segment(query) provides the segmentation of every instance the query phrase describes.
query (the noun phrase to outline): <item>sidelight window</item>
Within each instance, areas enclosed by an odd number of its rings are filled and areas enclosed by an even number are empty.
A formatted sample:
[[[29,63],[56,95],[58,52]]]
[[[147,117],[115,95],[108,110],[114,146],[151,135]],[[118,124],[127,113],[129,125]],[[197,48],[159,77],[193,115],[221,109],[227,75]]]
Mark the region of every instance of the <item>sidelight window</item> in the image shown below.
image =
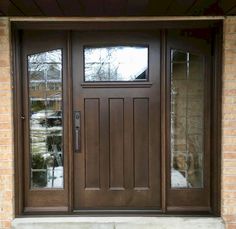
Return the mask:
[[[203,187],[203,178],[204,142],[204,72],[204,61],[203,57],[189,52],[184,52],[177,50],[172,50],[171,53],[171,170],[171,188],[199,188]]]
[[[62,137],[63,133],[62,118],[62,50],[59,49],[51,51],[30,55],[28,57],[28,69],[29,91],[29,124],[30,134],[31,176],[31,188],[63,188],[63,156]]]

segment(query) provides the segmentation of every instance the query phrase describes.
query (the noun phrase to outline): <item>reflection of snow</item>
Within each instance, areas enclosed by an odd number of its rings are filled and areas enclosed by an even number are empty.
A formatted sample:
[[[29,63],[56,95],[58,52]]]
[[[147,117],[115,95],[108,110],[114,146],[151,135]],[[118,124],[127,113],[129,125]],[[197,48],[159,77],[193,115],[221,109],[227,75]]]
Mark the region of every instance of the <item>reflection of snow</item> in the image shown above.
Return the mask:
[[[61,166],[57,167],[56,166],[53,170],[53,167],[48,168],[47,171],[48,180],[46,188],[63,188],[63,167]]]
[[[41,110],[39,111],[38,111],[35,113],[31,115],[31,119],[36,119],[49,117],[47,118],[57,118],[61,116],[58,116],[57,112],[56,112],[53,110]]]
[[[188,184],[186,178],[178,171],[174,169],[172,169],[171,172],[171,187],[174,188],[188,187]]]

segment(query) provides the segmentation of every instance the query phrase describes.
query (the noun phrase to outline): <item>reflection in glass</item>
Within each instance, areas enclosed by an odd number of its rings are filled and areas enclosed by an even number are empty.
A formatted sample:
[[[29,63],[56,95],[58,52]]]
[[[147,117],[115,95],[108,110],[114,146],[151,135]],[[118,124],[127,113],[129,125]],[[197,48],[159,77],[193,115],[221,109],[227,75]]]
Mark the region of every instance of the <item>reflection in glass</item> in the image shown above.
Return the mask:
[[[171,188],[199,188],[203,187],[203,155],[204,151],[203,144],[204,130],[203,126],[204,116],[204,84],[203,57],[201,56],[190,53],[177,50],[172,50],[171,53]]]
[[[148,65],[148,47],[138,46],[112,46],[110,47],[86,47],[84,50],[84,55],[85,65],[84,67],[85,81],[124,81],[145,80],[147,79]]]
[[[31,163],[31,188],[63,188],[63,158],[62,137],[63,133],[62,120],[62,49],[55,50],[28,56],[29,95],[30,125],[30,141]]]

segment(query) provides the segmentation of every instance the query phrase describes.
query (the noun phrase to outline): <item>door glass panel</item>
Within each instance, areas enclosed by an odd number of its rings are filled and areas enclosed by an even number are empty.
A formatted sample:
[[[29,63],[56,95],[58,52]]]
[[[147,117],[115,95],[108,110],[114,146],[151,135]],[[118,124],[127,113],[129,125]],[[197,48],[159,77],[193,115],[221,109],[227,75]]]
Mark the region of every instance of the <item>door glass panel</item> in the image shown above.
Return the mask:
[[[148,47],[138,46],[112,46],[108,47],[84,47],[84,75],[85,81],[128,81],[147,80],[148,68]]]
[[[49,51],[28,56],[28,67],[29,89],[29,104],[30,120],[29,124],[30,132],[30,143],[31,165],[31,188],[63,188],[63,155],[62,138],[63,134],[62,117],[62,50],[58,49],[58,50]]]
[[[203,187],[203,173],[204,135],[204,62],[203,57],[188,52],[184,52],[177,50],[172,50],[171,53],[171,143],[171,188],[199,188]]]

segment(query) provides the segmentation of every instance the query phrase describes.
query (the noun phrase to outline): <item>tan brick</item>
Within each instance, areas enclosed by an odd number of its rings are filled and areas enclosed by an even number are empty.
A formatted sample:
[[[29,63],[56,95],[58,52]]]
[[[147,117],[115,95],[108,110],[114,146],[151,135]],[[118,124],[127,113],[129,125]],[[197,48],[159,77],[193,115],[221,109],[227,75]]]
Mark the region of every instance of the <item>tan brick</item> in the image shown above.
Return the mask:
[[[225,114],[235,114],[236,112],[236,108],[231,104],[224,104],[226,105],[222,108],[223,118]]]
[[[231,59],[230,57],[226,58],[225,58],[224,62],[225,64],[224,69],[227,68],[228,65],[231,65],[235,63],[236,58],[236,54],[235,54],[231,56]]]
[[[6,28],[6,27],[8,23],[8,19],[6,18],[1,18],[0,21],[0,27],[2,27]],[[228,20],[230,21],[230,17]]]
[[[13,185],[12,181],[9,177],[7,180],[6,180],[1,181],[0,179],[0,189],[6,191],[12,191]],[[4,202],[1,204],[8,204],[8,202]]]
[[[223,136],[236,136],[236,130],[234,129],[224,129],[224,126],[222,132]]]
[[[223,192],[222,195],[223,198],[226,199],[236,198],[236,192],[232,192],[228,191],[227,192]]]
[[[230,223],[226,225],[226,229],[236,229],[236,224],[234,223],[232,224]]]
[[[0,105],[3,106],[7,106],[11,108],[12,102],[10,98],[9,99],[5,99],[0,102]]]
[[[11,145],[0,145],[0,152],[12,152],[13,148],[13,146]]]
[[[224,81],[227,80],[235,80],[236,78],[236,72],[229,72],[231,73],[225,72],[223,77]]]
[[[229,198],[231,199],[224,198],[223,202],[223,206],[236,206],[236,198]],[[227,185],[226,187],[228,187]],[[224,187],[225,189],[225,186]]]
[[[225,113],[222,115],[222,119],[225,120],[236,120],[236,113]]]
[[[226,74],[229,73],[234,73],[236,69],[236,66],[234,65],[225,65],[224,67],[224,71]],[[235,43],[236,45],[236,41],[234,41]]]
[[[9,41],[6,39],[2,39],[2,37],[0,37],[0,51],[8,51],[9,49]]]
[[[11,222],[9,219],[8,221],[4,221],[3,220],[2,225],[4,229],[7,228],[11,228]]]
[[[236,185],[225,185],[223,186],[224,190],[229,191],[229,190],[232,191],[236,191]],[[235,201],[235,203],[236,203],[236,202]]]
[[[236,222],[236,215],[225,215],[224,214],[223,219],[229,222]]]
[[[225,89],[223,91],[223,95],[225,96],[230,95],[233,96],[231,95],[236,96],[236,89]],[[224,107],[223,106],[223,108],[224,108]]]
[[[11,191],[5,191],[3,194],[3,198],[4,200],[9,202],[12,201],[13,196],[13,192]]]
[[[2,129],[7,130],[11,130],[12,126],[13,125],[9,122],[3,122],[1,123],[0,121],[0,129],[4,130]]]
[[[226,48],[230,49],[231,47],[231,49],[236,48],[236,40],[235,40],[231,38],[233,36],[231,35],[230,39],[225,38],[225,48],[228,49]]]
[[[14,172],[12,168],[2,169],[0,167],[0,174],[3,175],[13,175]]]
[[[230,152],[226,153],[226,151],[223,155],[223,158],[226,159],[236,159],[236,153],[232,153]]]
[[[236,104],[236,96],[228,95],[226,97],[225,95],[222,99],[222,101],[224,105],[231,104]]]
[[[228,161],[223,161],[223,165],[225,168],[230,167],[235,167],[236,169],[236,160],[226,160]],[[236,190],[236,189],[235,188],[235,190]]]
[[[226,137],[222,140],[222,144],[227,145],[236,145],[236,136],[232,137]]]
[[[13,218],[13,214],[6,212],[1,212],[0,217],[0,221],[6,220],[10,220],[9,221]]]
[[[223,168],[223,174],[228,175],[236,175],[236,167],[232,168],[234,167],[227,167]]]
[[[222,149],[224,150],[222,151],[235,151],[236,154],[236,145],[223,145]]]
[[[236,184],[236,176],[223,176],[223,183],[224,185],[229,184]]]
[[[235,104],[236,102],[236,96],[224,96],[222,99],[222,103],[225,105],[230,104]]]
[[[7,105],[3,106],[0,106],[0,113],[10,114],[12,109],[10,106],[5,106]],[[0,104],[1,104],[1,103],[0,102]]]
[[[0,168],[3,169],[11,168],[12,166],[12,162],[10,161],[0,161]]]
[[[224,39],[227,41],[228,40],[234,39],[232,40],[236,39],[236,33],[230,34],[232,33],[228,33],[224,35]]]
[[[11,114],[0,114],[0,123],[10,123],[12,121],[12,117]]]
[[[233,25],[229,25],[225,28],[225,32],[231,34],[236,33],[236,26],[232,24]]]
[[[9,82],[4,82],[6,83],[1,82],[0,85],[0,91],[5,90],[10,91],[11,89],[11,83]]]
[[[12,157],[12,152],[1,152],[0,155],[0,161],[5,160],[11,160],[13,156]]]
[[[227,25],[226,23],[224,27],[224,31],[226,34],[235,33],[236,33],[236,25],[233,23],[228,23],[227,21]]]
[[[9,51],[1,51],[0,54],[0,68],[3,67],[9,67],[10,65],[9,55]]]
[[[0,139],[3,138],[12,138],[12,134],[13,134],[12,130],[8,131],[6,131],[0,130]]]
[[[228,121],[223,121],[223,127],[225,128],[229,127],[230,128],[235,128],[236,126],[236,120],[226,120]],[[236,108],[235,109],[236,111]]]
[[[13,144],[13,139],[11,138],[3,138],[1,139],[0,140],[0,145],[9,145]]]
[[[236,49],[228,48],[226,48],[226,45],[223,51],[224,61],[228,59],[234,59],[235,57],[236,51],[235,51]],[[225,37],[225,44],[228,43],[228,40],[233,40],[232,35],[230,35],[230,37],[226,39]],[[234,36],[236,35],[234,34],[233,34]],[[224,65],[223,67],[225,67]]]
[[[229,207],[224,207],[223,210],[222,214],[228,214],[226,215],[231,214],[236,214],[236,205],[235,207],[231,206]]]
[[[225,81],[224,84],[224,88],[231,89],[232,87],[232,89],[236,88],[236,80],[231,80],[229,81]],[[236,60],[234,61],[235,63],[236,61]]]

